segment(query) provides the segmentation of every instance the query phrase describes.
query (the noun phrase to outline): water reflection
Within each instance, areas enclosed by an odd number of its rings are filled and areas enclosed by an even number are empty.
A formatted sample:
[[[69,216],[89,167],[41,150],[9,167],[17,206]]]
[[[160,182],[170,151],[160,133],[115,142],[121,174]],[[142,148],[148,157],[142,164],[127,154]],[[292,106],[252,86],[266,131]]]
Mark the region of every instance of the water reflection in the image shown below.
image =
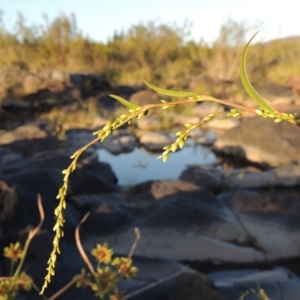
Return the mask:
[[[108,162],[117,176],[120,185],[133,185],[148,180],[156,180],[167,179],[176,180],[187,165],[204,164],[210,164],[216,162],[216,157],[212,152],[210,148],[203,147],[199,145],[190,144],[181,150],[171,154],[167,163],[163,163],[162,160],[158,159],[159,153],[151,153],[142,148],[136,148],[133,152],[114,155],[103,149],[98,150],[99,160],[104,162]]]

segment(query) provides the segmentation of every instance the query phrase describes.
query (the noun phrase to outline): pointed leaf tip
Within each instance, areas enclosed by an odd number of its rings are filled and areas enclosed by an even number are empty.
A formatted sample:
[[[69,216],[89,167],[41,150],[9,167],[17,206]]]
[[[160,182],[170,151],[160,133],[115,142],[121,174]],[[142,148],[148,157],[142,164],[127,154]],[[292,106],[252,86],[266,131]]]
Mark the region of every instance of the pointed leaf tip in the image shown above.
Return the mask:
[[[246,45],[243,51],[242,56],[240,62],[240,75],[242,83],[245,89],[248,94],[259,106],[261,108],[269,112],[273,112],[275,111],[259,94],[254,88],[248,78],[246,70],[246,57],[248,49],[250,44],[254,38],[258,33],[257,31],[251,38]]]
[[[131,109],[135,110],[140,108],[141,107],[130,102],[119,96],[115,95],[108,95],[111,97],[115,99],[128,108]]]
[[[160,94],[175,97],[189,97],[194,96],[197,94],[193,92],[175,91],[169,90],[160,88],[153,85],[147,82],[146,80],[142,79],[142,80],[146,86]]]

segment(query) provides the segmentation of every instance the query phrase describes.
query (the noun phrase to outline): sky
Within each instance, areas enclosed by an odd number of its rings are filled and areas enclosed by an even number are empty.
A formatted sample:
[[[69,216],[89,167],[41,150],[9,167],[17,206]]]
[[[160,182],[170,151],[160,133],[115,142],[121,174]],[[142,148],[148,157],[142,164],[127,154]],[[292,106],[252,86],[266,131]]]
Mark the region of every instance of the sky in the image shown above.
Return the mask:
[[[12,28],[17,18],[17,13],[20,12],[24,15],[28,25],[44,24],[43,15],[47,14],[50,20],[62,13],[69,15],[73,12],[76,16],[78,28],[87,36],[96,41],[106,42],[117,31],[125,30],[141,22],[154,21],[165,24],[176,24],[180,26],[186,21],[192,24],[191,33],[191,38],[198,41],[202,38],[207,42],[211,42],[217,38],[220,26],[229,18],[240,22],[246,22],[249,26],[253,26],[253,32],[249,32],[249,38],[259,29],[258,41],[265,41],[287,36],[300,35],[299,11],[295,6],[295,0],[276,1],[272,0],[159,0],[53,0],[49,1],[33,0],[14,0],[6,1],[2,0],[0,4],[0,10],[4,13],[2,17],[7,28]]]

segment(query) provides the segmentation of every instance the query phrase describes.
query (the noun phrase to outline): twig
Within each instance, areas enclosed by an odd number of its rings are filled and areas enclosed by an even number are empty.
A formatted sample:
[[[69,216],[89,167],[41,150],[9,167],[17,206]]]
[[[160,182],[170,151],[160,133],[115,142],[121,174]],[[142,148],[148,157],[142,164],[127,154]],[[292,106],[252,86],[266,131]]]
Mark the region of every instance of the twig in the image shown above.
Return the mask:
[[[68,289],[73,285],[76,283],[74,282],[76,281],[72,280],[68,283],[62,288],[49,298],[47,299],[49,300],[53,300],[55,299]]]
[[[80,222],[77,226],[75,232],[75,238],[77,247],[83,259],[87,265],[93,275],[95,276],[96,273],[91,263],[82,246],[80,238],[79,229],[81,224],[84,223],[90,214],[90,212],[88,212],[82,219]]]
[[[41,227],[43,223],[45,217],[44,212],[42,205],[41,195],[39,194],[38,193],[37,199],[37,203],[39,211],[40,217],[40,222],[36,228],[32,230],[29,231],[28,237],[25,243],[21,259],[15,272],[13,276],[13,279],[17,279],[16,278],[19,274],[21,271],[30,243],[33,237],[37,234]]]
[[[183,268],[183,269],[179,271],[161,279],[146,286],[140,289],[128,294],[123,297],[123,299],[128,299],[139,294],[144,292],[154,287],[172,279],[176,277],[182,273],[186,268]]]
[[[128,255],[128,258],[131,258],[135,250],[138,243],[141,238],[141,236],[139,228],[135,227],[134,230],[136,237],[134,243],[133,243],[130,251]]]

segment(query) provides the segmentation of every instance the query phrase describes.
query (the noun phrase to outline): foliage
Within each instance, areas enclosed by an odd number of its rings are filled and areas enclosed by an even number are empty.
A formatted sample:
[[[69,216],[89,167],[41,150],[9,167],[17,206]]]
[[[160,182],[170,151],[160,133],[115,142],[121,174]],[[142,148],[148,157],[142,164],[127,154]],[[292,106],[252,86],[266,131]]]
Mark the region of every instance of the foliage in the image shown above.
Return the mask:
[[[251,289],[253,290],[247,291],[241,295],[242,296],[238,299],[241,300],[245,300],[248,296],[252,294],[256,296],[258,299],[263,300],[270,300],[270,298],[266,295],[265,291],[261,288],[256,289],[258,290]]]
[[[98,244],[91,252],[97,263],[96,271],[84,251],[80,241],[79,230],[79,226],[85,221],[89,214],[86,214],[82,220],[76,228],[75,232],[75,236],[78,249],[83,259],[90,270],[88,274],[85,269],[82,269],[80,274],[76,275],[68,284],[63,287],[48,299],[54,300],[69,288],[76,283],[76,288],[82,288],[89,287],[95,292],[95,296],[101,299],[118,300],[124,299],[121,293],[118,289],[118,283],[122,280],[129,280],[137,273],[138,269],[132,265],[132,255],[140,237],[139,229],[135,227],[136,238],[127,257],[116,257],[112,258],[113,252],[106,243],[102,245]],[[29,275],[22,269],[24,262],[30,243],[33,238],[39,231],[44,220],[44,213],[40,196],[38,194],[38,206],[40,214],[40,222],[36,228],[30,231],[23,249],[19,242],[13,243],[3,249],[4,257],[10,260],[10,271],[9,276],[4,277],[0,277],[0,300],[12,300],[17,297],[20,290],[29,291],[33,288],[38,292],[40,291]],[[40,295],[43,299],[47,300],[46,296]],[[18,263],[17,267],[14,263]]]
[[[26,272],[22,271],[23,264],[31,241],[33,237],[37,234],[43,222],[44,218],[44,213],[43,211],[40,197],[38,197],[38,206],[41,220],[37,227],[29,232],[28,237],[23,248],[19,242],[12,243],[7,247],[4,248],[4,257],[10,260],[10,271],[9,276],[5,277],[0,277],[0,300],[13,300],[17,295],[21,288],[26,291],[30,291],[33,287],[38,293],[39,291],[38,287],[34,283],[32,279]],[[18,263],[17,266],[14,264]],[[44,300],[46,298],[43,296]]]
[[[142,83],[137,78],[136,73],[137,69],[140,75],[155,84],[161,84],[173,89],[187,88],[192,77],[202,77],[193,86],[198,92],[210,94],[216,96],[224,94],[245,97],[239,85],[238,76],[238,61],[242,51],[242,46],[246,40],[249,32],[256,28],[258,24],[248,24],[229,19],[221,26],[218,38],[210,45],[205,40],[193,41],[188,34],[192,25],[187,23],[179,27],[176,23],[164,24],[152,21],[134,25],[125,32],[117,32],[105,43],[94,41],[84,35],[77,26],[76,16],[61,14],[51,20],[46,17],[43,24],[28,25],[24,16],[19,13],[14,29],[8,31],[0,15],[0,74],[9,70],[18,85],[23,73],[30,72],[39,72],[55,69],[68,72],[90,72],[107,77],[114,83],[132,85],[138,85]],[[253,45],[253,50],[249,56],[250,67],[249,72],[254,83],[271,80],[281,84],[285,83],[289,76],[300,72],[299,53],[299,46],[300,40],[295,38],[287,41],[275,41]],[[11,87],[7,86],[0,94],[8,93]]]
[[[82,269],[80,274],[76,275],[71,282],[71,284],[75,283],[77,288],[84,288],[88,287],[95,292],[95,296],[101,299],[119,300],[123,299],[122,293],[118,289],[118,283],[123,279],[129,280],[137,273],[138,269],[132,265],[132,261],[131,257],[139,239],[140,239],[140,231],[136,228],[135,230],[136,238],[128,255],[128,257],[113,257],[113,250],[109,248],[105,242],[103,245],[97,244],[91,251],[91,253],[94,257],[97,263],[96,271],[85,252],[81,244],[79,230],[80,225],[86,220],[90,213],[87,213],[76,228],[75,235],[77,247],[82,257],[91,272],[87,273],[85,269]],[[63,290],[59,291],[55,296],[58,296]]]
[[[118,290],[118,282],[122,279],[131,279],[137,272],[137,268],[132,265],[132,259],[125,257],[116,257],[112,259],[113,252],[106,244],[102,245],[98,244],[91,252],[98,264],[96,270],[93,268],[91,268],[91,273],[87,273],[85,269],[82,269],[81,273],[75,276],[73,280],[75,281],[77,288],[84,288],[89,287],[95,292],[95,296],[101,299],[105,299],[109,297],[109,299],[121,299],[121,294]]]

